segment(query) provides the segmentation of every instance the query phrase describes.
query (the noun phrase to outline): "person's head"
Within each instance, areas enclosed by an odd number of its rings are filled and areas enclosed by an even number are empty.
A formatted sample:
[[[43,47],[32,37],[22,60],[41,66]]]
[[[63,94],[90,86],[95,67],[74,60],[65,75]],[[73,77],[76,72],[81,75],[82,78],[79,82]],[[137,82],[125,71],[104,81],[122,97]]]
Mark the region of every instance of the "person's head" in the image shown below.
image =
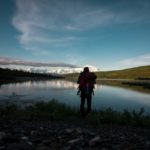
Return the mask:
[[[86,73],[89,72],[89,68],[88,67],[84,67],[83,73],[84,72]]]

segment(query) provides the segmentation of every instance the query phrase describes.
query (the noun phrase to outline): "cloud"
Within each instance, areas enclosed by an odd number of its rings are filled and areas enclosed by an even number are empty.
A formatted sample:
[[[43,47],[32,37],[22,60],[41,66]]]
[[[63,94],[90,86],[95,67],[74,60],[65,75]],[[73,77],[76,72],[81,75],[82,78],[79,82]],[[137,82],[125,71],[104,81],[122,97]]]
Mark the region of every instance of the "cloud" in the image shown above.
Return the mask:
[[[93,5],[90,1],[78,0],[77,1],[71,0],[60,0],[62,1],[54,0],[16,0],[16,12],[12,20],[13,25],[20,33],[18,37],[20,43],[24,48],[29,47],[33,48],[39,43],[42,50],[45,44],[47,47],[51,47],[66,46],[71,43],[77,42],[77,41],[82,39],[81,34],[77,34],[96,27],[101,27],[118,23],[130,23],[147,20],[150,18],[147,12],[150,7],[150,3],[141,3],[138,1],[134,1],[134,3],[121,1],[118,1],[114,4],[110,2],[102,3],[102,1],[97,1],[100,3]],[[136,10],[134,7],[136,3]],[[130,7],[130,3],[132,4]]]
[[[78,67],[78,66],[70,64],[60,63],[45,63],[39,62],[27,61],[19,59],[15,59],[7,57],[0,57],[0,65],[8,65],[6,66],[11,65],[17,65],[15,66],[20,65],[25,66],[40,67],[67,67],[74,68]]]
[[[132,58],[128,58],[124,60],[120,61],[121,64],[127,66],[134,67],[135,66],[139,66],[150,65],[150,54],[144,54],[146,55],[137,56]]]
[[[73,35],[67,34],[69,35],[62,33],[68,31],[76,29],[70,26],[69,27],[68,21],[62,21],[66,19],[69,20],[69,17],[67,17],[66,12],[61,12],[62,8],[63,10],[64,5],[63,3],[59,4],[58,1],[54,1],[42,0],[44,1],[36,0],[25,0],[19,1],[21,0],[16,0],[16,9],[17,7],[16,13],[13,18],[12,22],[15,28],[19,31],[20,31],[20,35],[18,38],[21,44],[25,46],[29,44],[33,44],[40,43],[51,45],[52,44],[59,44],[64,42],[68,42],[76,39]]]
[[[75,65],[62,63],[44,63],[40,62],[26,61],[18,59],[15,59],[7,57],[0,57],[0,67],[3,68],[15,69],[19,70],[23,70],[31,72],[42,73],[52,73],[61,74],[70,73],[74,73],[83,71],[83,67]],[[89,65],[85,65],[89,67],[90,71],[97,71],[97,68],[93,66]]]

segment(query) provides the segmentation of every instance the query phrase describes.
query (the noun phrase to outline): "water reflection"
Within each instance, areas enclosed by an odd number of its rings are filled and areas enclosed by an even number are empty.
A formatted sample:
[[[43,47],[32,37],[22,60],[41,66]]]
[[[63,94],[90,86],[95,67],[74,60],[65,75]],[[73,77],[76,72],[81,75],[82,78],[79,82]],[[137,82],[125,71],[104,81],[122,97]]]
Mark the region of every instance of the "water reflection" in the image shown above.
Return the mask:
[[[62,89],[66,88],[64,89],[71,88],[75,88],[75,89],[77,88],[77,84],[74,83],[69,81],[59,80],[47,80],[45,81],[29,81],[21,83],[15,83],[5,84],[1,86],[2,89],[6,87],[9,88],[11,88],[15,86],[17,88],[21,88],[19,87],[24,88],[24,87],[27,88],[32,88],[36,87],[41,88],[58,88],[56,89],[60,88],[64,88]]]
[[[78,98],[76,95],[77,84],[74,83],[69,81],[59,80],[48,80],[46,81],[31,81],[20,83],[13,83],[2,85],[0,91],[0,103],[4,103],[3,102],[8,100],[13,101],[18,101],[16,100],[23,101],[39,101],[43,100],[45,101],[53,99],[56,99],[64,103],[69,104],[74,107],[78,107],[78,103],[73,103],[76,102],[77,102]]]
[[[45,101],[53,99],[53,98],[59,100],[59,101],[71,106],[79,108],[80,106],[80,98],[77,94],[77,89],[78,85],[75,83],[63,80],[50,80],[46,81],[31,81],[20,83],[14,83],[10,84],[2,85],[0,91],[0,103],[4,102],[8,100],[13,101],[25,102],[38,101],[44,100]],[[146,94],[133,91],[121,88],[110,86],[101,85],[97,85],[96,89],[95,90],[95,95],[93,96],[92,107],[94,109],[99,109],[108,107],[112,107],[114,109],[118,110],[122,110],[125,108],[132,110],[134,109],[138,109],[138,110],[142,107],[144,107],[147,112],[150,112],[150,94]]]

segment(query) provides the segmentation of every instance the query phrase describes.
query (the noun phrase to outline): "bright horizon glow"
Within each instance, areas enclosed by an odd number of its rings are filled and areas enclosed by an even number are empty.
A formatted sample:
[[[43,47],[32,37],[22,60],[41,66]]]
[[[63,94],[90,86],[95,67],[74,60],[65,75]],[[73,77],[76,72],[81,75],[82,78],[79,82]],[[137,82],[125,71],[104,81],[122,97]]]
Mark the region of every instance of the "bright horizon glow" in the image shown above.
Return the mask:
[[[0,3],[0,37],[1,41],[0,48],[0,53],[1,59],[9,58],[6,60],[20,60],[25,62],[29,62],[55,64],[62,66],[62,64],[84,67],[87,64],[103,71],[110,70],[116,70],[135,67],[139,66],[150,65],[150,0],[125,0],[114,0],[110,1],[98,0],[64,0],[60,1],[56,0],[8,0],[10,1],[2,0]],[[4,64],[0,63],[0,67]]]

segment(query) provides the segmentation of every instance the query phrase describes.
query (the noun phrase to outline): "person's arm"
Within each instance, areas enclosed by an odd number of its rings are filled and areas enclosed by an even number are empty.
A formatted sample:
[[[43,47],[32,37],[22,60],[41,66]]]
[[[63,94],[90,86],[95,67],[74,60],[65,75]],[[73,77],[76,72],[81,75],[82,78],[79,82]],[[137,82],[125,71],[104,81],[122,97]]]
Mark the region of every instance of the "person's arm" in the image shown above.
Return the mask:
[[[95,84],[96,82],[97,76],[93,73],[92,74],[92,79],[94,82]]]
[[[82,74],[81,72],[78,78],[77,83],[78,84],[80,84]]]
[[[95,75],[94,73],[95,77],[95,81],[97,78],[96,73]]]

